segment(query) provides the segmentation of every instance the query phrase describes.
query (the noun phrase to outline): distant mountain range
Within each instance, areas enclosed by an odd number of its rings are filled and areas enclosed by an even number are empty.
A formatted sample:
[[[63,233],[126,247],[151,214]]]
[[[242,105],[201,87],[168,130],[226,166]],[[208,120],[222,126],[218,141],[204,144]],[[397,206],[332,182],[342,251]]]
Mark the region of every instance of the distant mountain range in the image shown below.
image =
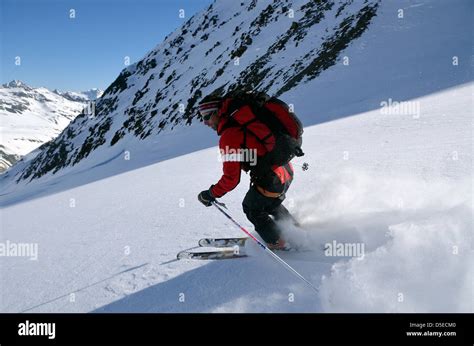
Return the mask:
[[[86,102],[90,100],[92,101],[97,99],[102,96],[103,92],[104,91],[96,88],[89,89],[91,90],[80,92],[73,92],[69,91],[63,92],[57,89],[53,90],[53,92],[71,101],[75,101]]]
[[[87,105],[88,101],[94,101],[104,93],[96,88],[82,92],[62,92],[57,90],[51,91],[42,87],[34,88],[17,79],[0,86],[0,106],[1,128],[0,157],[0,171],[4,171],[11,166],[23,156],[35,150],[43,144],[55,138]]]

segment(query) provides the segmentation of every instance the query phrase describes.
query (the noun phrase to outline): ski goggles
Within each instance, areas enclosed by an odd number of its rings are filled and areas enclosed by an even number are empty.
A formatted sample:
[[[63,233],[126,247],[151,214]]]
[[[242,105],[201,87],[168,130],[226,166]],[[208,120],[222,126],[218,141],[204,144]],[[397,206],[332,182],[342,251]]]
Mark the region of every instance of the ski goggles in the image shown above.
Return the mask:
[[[218,111],[219,109],[219,101],[209,101],[211,102],[206,102],[199,105],[199,113],[204,121],[206,121],[210,119],[212,115]]]

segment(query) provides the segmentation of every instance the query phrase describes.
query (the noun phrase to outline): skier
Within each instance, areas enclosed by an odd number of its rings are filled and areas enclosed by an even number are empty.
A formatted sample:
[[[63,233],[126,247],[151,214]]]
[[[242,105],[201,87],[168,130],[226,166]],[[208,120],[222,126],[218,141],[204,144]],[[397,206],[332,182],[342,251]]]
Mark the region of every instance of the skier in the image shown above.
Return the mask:
[[[242,203],[243,210],[249,220],[254,226],[257,232],[272,250],[289,250],[291,246],[282,238],[282,231],[275,221],[290,220],[293,224],[299,225],[282,203],[293,179],[294,171],[290,162],[277,166],[266,167],[264,163],[259,164],[258,159],[263,157],[267,151],[262,142],[250,131],[244,131],[242,126],[233,121],[237,114],[242,118],[255,119],[252,108],[227,96],[222,97],[211,94],[202,99],[199,105],[199,112],[205,124],[215,130],[220,137],[219,146],[223,160],[223,175],[217,183],[210,186],[210,188],[199,193],[198,200],[208,207],[216,200],[235,188],[239,184],[242,170],[250,173],[251,182],[250,187]],[[256,157],[257,165],[248,158]],[[253,151],[256,155],[251,155]]]

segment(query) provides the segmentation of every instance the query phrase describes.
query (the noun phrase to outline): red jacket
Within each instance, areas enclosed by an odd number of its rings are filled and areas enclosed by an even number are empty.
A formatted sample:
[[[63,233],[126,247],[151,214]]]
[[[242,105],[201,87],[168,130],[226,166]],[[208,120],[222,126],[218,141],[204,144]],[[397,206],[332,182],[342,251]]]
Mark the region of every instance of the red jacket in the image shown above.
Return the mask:
[[[241,148],[256,149],[258,158],[266,153],[266,149],[250,132],[245,135],[241,127],[235,126],[229,126],[229,119],[226,115],[230,100],[225,100],[219,112],[220,120],[217,130],[218,135],[220,135],[219,146],[220,150],[225,152],[229,149],[237,150]],[[221,197],[236,187],[240,183],[241,170],[253,169],[241,161],[229,161],[223,160],[223,174],[219,181],[211,187],[210,191],[215,198]],[[285,192],[292,180],[293,176],[293,169],[290,163],[280,167],[271,167],[271,170],[263,177],[257,177],[253,176],[252,178],[260,178],[258,184],[269,191],[276,192]],[[244,106],[234,112],[251,112],[250,107]]]

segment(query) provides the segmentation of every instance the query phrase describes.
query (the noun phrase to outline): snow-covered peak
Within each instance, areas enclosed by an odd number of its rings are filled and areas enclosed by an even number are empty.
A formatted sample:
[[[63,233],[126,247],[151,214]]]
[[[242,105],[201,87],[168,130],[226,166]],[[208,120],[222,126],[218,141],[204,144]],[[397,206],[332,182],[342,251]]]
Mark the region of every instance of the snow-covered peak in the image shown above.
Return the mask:
[[[21,88],[29,90],[33,89],[32,88],[23,82],[19,80],[13,80],[11,81],[2,85],[5,88]]]
[[[49,90],[43,87],[34,88],[19,80],[15,80],[4,84],[0,88],[0,109],[1,125],[0,160],[0,172],[11,166],[23,156],[47,142],[53,139],[86,107],[89,100],[86,96],[79,98],[73,99]]]
[[[101,97],[103,93],[103,90],[97,88],[93,88],[86,91],[75,92],[73,91],[63,91],[56,89],[53,92],[66,98],[72,101],[77,101],[81,102],[94,101]]]
[[[101,97],[104,92],[103,90],[97,88],[93,88],[86,91],[84,91],[81,93],[87,96],[89,100],[95,100]]]
[[[92,88],[88,90],[76,92],[77,91],[63,91],[55,88],[52,92],[56,94],[64,97],[72,101],[77,101],[82,102],[93,101],[101,97],[104,92],[103,90],[96,88]],[[31,90],[44,91],[50,92],[47,88],[41,87],[38,88],[32,87],[26,83],[20,80],[13,80],[9,82],[2,84],[2,87],[11,89],[18,88],[31,91]]]
[[[4,84],[5,87],[19,87],[24,85],[24,83],[22,81],[18,80],[13,80],[8,83]]]

